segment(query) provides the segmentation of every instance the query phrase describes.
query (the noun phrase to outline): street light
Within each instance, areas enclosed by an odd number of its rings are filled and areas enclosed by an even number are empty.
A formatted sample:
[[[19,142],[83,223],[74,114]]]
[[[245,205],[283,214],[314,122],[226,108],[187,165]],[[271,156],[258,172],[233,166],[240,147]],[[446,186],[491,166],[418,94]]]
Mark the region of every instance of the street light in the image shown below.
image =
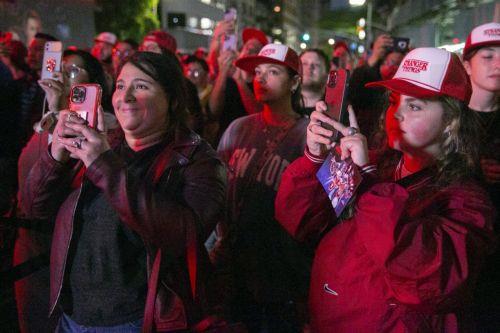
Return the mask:
[[[354,7],[358,7],[364,5],[366,2],[367,6],[367,15],[366,26],[367,30],[366,37],[366,42],[369,43],[372,39],[372,21],[373,5],[373,1],[371,0],[349,0],[349,4]]]
[[[349,0],[349,4],[352,6],[356,7],[358,6],[362,6],[364,5],[366,1],[364,0]]]

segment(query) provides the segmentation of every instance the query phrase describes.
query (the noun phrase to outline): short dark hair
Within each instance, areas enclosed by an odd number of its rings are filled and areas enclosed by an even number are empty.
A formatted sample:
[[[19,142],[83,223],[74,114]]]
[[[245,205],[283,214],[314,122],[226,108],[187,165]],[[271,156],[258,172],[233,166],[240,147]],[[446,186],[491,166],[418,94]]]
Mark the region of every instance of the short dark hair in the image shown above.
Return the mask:
[[[160,84],[168,99],[168,124],[169,130],[179,126],[185,126],[187,114],[186,105],[186,84],[182,69],[176,56],[170,52],[159,54],[151,52],[137,52],[125,62],[118,72],[120,73],[124,65],[131,64],[149,76],[154,80]]]
[[[197,63],[207,72],[209,72],[209,67],[206,61],[193,55],[189,55],[183,59],[183,63],[186,65],[192,63]]]
[[[305,53],[311,52],[315,53],[321,58],[324,63],[327,72],[330,68],[328,56],[326,54],[323,50],[316,48],[311,48],[303,51],[299,56],[300,59]]]
[[[109,112],[113,110],[111,102],[111,94],[110,89],[108,83],[106,79],[105,73],[100,62],[93,56],[88,52],[83,50],[77,49],[79,50],[65,50],[63,56],[65,57],[74,55],[80,57],[83,61],[83,67],[88,74],[89,78],[89,83],[96,83],[100,85],[102,89],[102,105],[104,110]]]
[[[58,41],[60,40],[51,35],[46,33],[38,32],[34,37],[34,38],[45,39],[47,41]]]

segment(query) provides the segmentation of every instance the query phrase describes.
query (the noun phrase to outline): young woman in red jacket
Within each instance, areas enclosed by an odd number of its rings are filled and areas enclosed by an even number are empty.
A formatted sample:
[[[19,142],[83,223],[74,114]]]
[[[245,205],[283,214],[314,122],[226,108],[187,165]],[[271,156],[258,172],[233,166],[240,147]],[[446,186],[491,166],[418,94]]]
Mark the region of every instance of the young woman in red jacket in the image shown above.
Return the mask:
[[[370,160],[365,137],[356,131],[357,124],[354,114],[350,114],[350,127],[346,127],[325,115],[326,104],[319,102],[308,126],[306,155],[292,163],[284,173],[276,201],[276,217],[286,230],[300,240],[315,241],[321,239],[316,251],[312,272],[309,297],[311,325],[314,332],[457,332],[471,330],[468,307],[472,288],[482,260],[492,241],[492,221],[494,209],[480,183],[481,176],[474,119],[466,107],[472,92],[468,77],[457,56],[444,50],[419,47],[405,57],[393,79],[370,84],[390,89],[391,94],[385,122],[388,148],[375,160]],[[338,147],[343,159],[350,157],[361,170],[363,180],[347,217],[337,220],[327,196],[315,176],[327,152],[333,145],[331,140],[332,132],[322,127],[321,123],[331,124],[344,135]]]

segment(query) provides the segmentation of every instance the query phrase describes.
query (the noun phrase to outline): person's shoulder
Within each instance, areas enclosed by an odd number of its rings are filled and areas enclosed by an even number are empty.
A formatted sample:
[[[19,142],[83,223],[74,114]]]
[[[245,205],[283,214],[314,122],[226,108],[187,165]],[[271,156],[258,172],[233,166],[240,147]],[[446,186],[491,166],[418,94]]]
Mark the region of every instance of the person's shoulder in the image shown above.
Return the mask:
[[[237,118],[232,122],[231,123],[228,128],[227,131],[233,131],[242,129],[260,122],[261,117],[260,113],[256,113],[256,114],[249,115]]]

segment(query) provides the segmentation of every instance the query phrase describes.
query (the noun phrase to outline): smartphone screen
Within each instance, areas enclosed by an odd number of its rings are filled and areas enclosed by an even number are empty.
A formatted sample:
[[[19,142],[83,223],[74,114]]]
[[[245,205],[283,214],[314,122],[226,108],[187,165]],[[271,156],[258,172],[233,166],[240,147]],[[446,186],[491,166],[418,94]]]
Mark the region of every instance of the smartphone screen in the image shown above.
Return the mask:
[[[59,41],[50,41],[45,43],[44,49],[44,53],[42,66],[41,79],[52,79],[55,72],[61,72],[62,48],[62,43]]]
[[[227,21],[236,20],[237,14],[237,10],[234,8],[229,8],[224,14],[224,20]]]
[[[409,38],[397,37],[393,37],[393,50],[398,52],[405,53],[408,51],[409,47],[410,40]]]
[[[97,124],[97,109],[100,105],[102,94],[102,90],[99,84],[77,84],[72,86],[71,90],[69,108],[70,110],[78,113],[81,118],[85,119],[90,127],[95,128]]]
[[[230,50],[237,51],[237,39],[236,34],[229,34],[231,35],[226,35],[224,38],[223,47],[223,51]]]
[[[325,101],[328,107],[327,115],[347,126],[348,124],[347,101],[347,93],[350,74],[348,70],[342,69],[331,71],[328,76],[325,94]],[[340,133],[327,124],[323,124],[324,127],[334,131],[333,140],[337,142],[340,137]]]

